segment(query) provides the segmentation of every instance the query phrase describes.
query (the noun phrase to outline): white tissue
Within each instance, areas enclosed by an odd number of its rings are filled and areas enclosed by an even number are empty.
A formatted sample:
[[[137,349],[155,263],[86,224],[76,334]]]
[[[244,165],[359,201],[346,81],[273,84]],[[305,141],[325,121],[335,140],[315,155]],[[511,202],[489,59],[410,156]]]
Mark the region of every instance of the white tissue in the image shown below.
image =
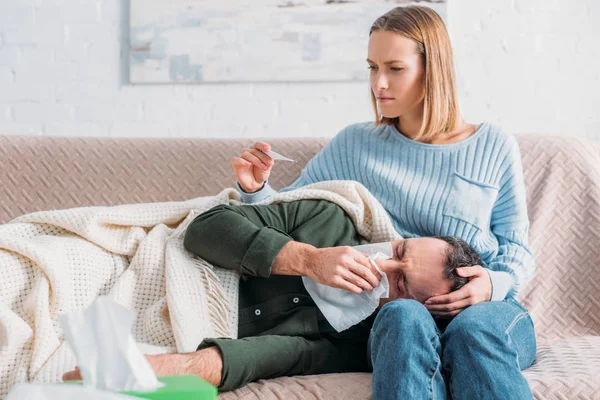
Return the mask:
[[[366,254],[371,255],[375,254],[380,253],[384,254],[388,259],[393,257],[393,251],[391,242],[381,242],[379,243],[373,243],[362,245],[357,246],[353,246],[354,249]]]
[[[63,330],[65,337],[74,353],[82,376],[84,385],[103,390],[148,392],[163,386],[158,380],[150,364],[138,348],[131,333],[135,317],[135,312],[120,305],[108,297],[102,296],[96,299],[88,308],[57,317]]]
[[[307,277],[302,277],[305,288],[321,312],[334,329],[338,332],[348,329],[370,316],[378,308],[380,298],[389,298],[389,282],[386,274],[381,271],[374,260],[392,258],[392,248],[390,242],[357,246],[353,248],[369,255],[369,261],[382,276],[379,285],[371,291],[363,291],[359,294],[321,284]]]

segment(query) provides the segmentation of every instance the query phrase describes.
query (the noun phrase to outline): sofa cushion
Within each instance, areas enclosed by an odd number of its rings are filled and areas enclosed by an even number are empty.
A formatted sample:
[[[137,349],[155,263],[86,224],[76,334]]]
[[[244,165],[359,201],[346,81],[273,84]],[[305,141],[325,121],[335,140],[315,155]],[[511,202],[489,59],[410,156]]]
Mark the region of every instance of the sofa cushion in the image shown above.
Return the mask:
[[[568,339],[561,339],[539,345],[534,364],[523,373],[530,384],[536,399],[574,400],[579,399],[583,400],[600,399],[600,336],[586,336]]]

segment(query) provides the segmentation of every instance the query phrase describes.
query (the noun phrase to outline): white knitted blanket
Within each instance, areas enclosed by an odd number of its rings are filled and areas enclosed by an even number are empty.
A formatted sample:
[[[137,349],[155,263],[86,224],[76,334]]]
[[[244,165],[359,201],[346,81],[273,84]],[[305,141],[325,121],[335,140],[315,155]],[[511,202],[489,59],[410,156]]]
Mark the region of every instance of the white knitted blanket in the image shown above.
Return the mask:
[[[234,272],[214,267],[186,251],[183,246],[183,238],[188,224],[199,214],[219,204],[240,204],[237,190],[227,189],[216,195],[179,202],[139,204],[106,207],[89,207],[31,213],[20,217],[0,227],[0,398],[4,397],[14,384],[25,381],[40,382],[59,381],[63,373],[73,368],[76,362],[57,323],[57,315],[86,307],[99,295],[108,295],[121,304],[136,311],[137,315],[133,331],[134,337],[146,353],[194,351],[199,343],[206,337],[237,337],[238,275]],[[362,236],[373,242],[385,241],[400,238],[394,229],[388,215],[378,201],[359,183],[348,181],[331,181],[319,183],[297,190],[279,194],[259,204],[307,199],[325,199],[339,204],[350,215]]]

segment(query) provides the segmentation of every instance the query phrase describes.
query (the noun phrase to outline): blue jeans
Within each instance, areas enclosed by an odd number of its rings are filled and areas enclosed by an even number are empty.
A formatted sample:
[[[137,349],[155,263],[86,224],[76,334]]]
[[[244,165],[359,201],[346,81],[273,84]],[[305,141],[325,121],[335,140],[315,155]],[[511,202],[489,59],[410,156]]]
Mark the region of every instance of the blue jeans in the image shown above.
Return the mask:
[[[371,359],[373,366],[373,400],[388,399],[420,400],[429,399],[533,399],[532,393],[526,380],[520,371],[530,366],[535,361],[536,343],[533,323],[526,309],[513,299],[500,302],[483,302],[467,308],[451,320],[434,319],[422,304],[414,300],[400,299],[385,304],[379,312],[373,326],[370,342]]]

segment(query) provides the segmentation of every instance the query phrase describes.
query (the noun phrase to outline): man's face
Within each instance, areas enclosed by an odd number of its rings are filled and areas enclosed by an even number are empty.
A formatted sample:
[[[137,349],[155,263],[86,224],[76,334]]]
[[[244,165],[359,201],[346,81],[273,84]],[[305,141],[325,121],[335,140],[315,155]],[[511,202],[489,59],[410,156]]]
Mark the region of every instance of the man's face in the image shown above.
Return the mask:
[[[423,303],[429,298],[438,295],[449,293],[453,285],[451,281],[445,277],[446,252],[449,245],[445,242],[439,239],[425,237],[392,241],[393,258],[386,260],[375,260],[378,267],[387,274],[390,286],[390,298],[380,300],[380,306],[398,298],[404,298],[413,299]]]

